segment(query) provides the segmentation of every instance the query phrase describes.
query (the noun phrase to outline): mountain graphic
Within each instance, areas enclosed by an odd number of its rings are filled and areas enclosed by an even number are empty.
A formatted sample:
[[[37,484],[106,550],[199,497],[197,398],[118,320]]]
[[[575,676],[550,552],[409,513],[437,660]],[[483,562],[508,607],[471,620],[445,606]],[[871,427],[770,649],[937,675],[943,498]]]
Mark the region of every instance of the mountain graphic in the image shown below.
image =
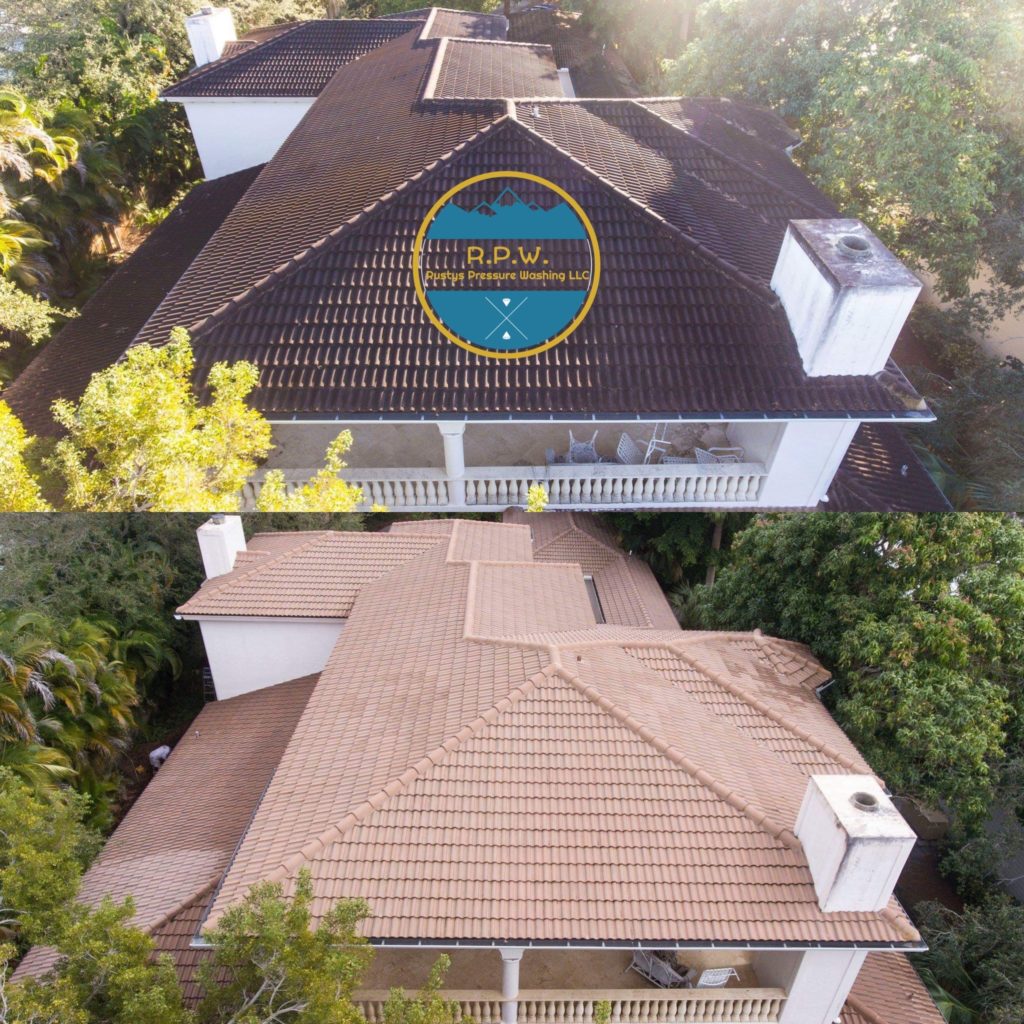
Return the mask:
[[[434,219],[427,232],[427,237],[434,239],[508,240],[515,239],[586,239],[586,232],[577,215],[567,203],[560,201],[547,210],[534,203],[526,203],[511,187],[506,187],[490,202],[482,202],[471,209],[460,207],[454,202],[447,203]]]

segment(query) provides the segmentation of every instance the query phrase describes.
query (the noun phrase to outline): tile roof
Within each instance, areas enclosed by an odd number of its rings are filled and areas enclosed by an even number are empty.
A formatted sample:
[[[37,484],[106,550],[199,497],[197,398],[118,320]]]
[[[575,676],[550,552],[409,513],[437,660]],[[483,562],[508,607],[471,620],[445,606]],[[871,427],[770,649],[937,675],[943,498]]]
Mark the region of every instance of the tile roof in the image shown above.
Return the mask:
[[[219,360],[250,359],[261,368],[261,380],[252,400],[267,416],[340,417],[406,414],[626,414],[640,409],[669,414],[787,413],[903,415],[903,402],[872,377],[808,377],[803,370],[784,312],[764,285],[749,278],[705,246],[643,206],[520,122],[506,117],[389,197],[192,329],[200,376]],[[509,166],[534,173],[565,187],[588,211],[602,245],[602,280],[591,313],[566,343],[529,359],[498,361],[469,353],[441,338],[415,300],[410,261],[416,228],[441,192],[482,171]],[[192,268],[142,334],[157,338],[182,315],[170,319],[176,294],[196,296],[219,283],[213,273],[191,282]],[[286,144],[300,146],[320,102]],[[204,251],[201,263],[219,247],[216,241]],[[729,246],[742,236],[737,222]],[[246,198],[261,187],[266,171]],[[714,204],[729,203],[715,192]]]
[[[408,33],[342,69],[256,180],[226,222],[179,280],[139,334],[138,339],[162,344],[172,326],[195,326],[303,252],[337,231],[340,227],[504,114],[505,106],[488,101],[470,105],[438,100],[425,109],[420,101],[439,43],[433,41],[417,44]]]
[[[425,31],[425,38],[456,37],[496,40],[505,40],[509,26],[503,15],[481,13],[441,8],[434,8],[434,18],[429,20]]]
[[[944,512],[953,511],[953,507],[926,470],[901,430],[885,424],[864,423],[858,429],[828,491],[828,501],[818,507],[832,511],[880,511]]]
[[[678,629],[678,623],[651,569],[642,559],[623,553],[613,532],[594,514],[565,512],[539,515],[511,509],[503,515],[503,522],[528,524],[534,532],[534,558],[540,562],[577,563],[584,573],[593,577],[606,623],[661,629]]]
[[[530,561],[526,526],[463,522],[398,526],[391,537],[435,539],[415,560],[364,587],[215,898],[207,925],[259,879],[293,882],[301,866],[313,873],[316,915],[340,897],[367,897],[375,915],[367,928],[374,939],[729,942],[853,942],[910,945],[917,935],[895,902],[882,914],[821,914],[793,826],[809,773],[869,770],[813,694],[824,673],[801,649],[748,634],[695,634],[622,625],[595,626],[579,566]],[[545,548],[561,536],[545,525]]]
[[[505,40],[507,25],[502,16],[426,8],[374,19],[314,19],[249,31],[242,39],[228,43],[220,59],[197,68],[160,94],[166,99],[250,97],[311,98],[318,96],[339,68],[353,62],[406,32],[426,38]]]
[[[848,998],[839,1020],[841,1024],[943,1024],[944,1020],[924,985],[906,956],[901,954],[887,955],[873,953],[868,955]]]
[[[440,98],[476,98],[560,97],[564,95],[551,47],[546,45],[450,39],[446,41],[440,60],[437,79],[430,96]]]
[[[93,373],[106,368],[122,355],[143,325],[229,214],[261,170],[258,166],[196,186],[147,237],[138,250],[114,271],[82,309],[80,315],[65,326],[1,395],[32,434],[51,434],[57,429],[50,415],[50,404],[58,398],[79,399]]]
[[[176,611],[185,616],[246,615],[280,617],[347,618],[361,589],[368,583],[404,565],[438,542],[438,537],[405,537],[388,534],[362,534],[347,532],[283,534],[294,542],[286,546],[275,540],[279,550],[263,553],[263,536],[253,537],[247,555],[241,556],[231,572],[206,581],[196,593]]]
[[[136,906],[135,925],[158,936],[180,928],[181,914],[194,919],[197,901],[205,907],[286,747],[318,677],[309,676],[205,706],[84,875],[79,894],[84,903],[97,904],[107,895],[119,900],[131,894]],[[44,972],[54,961],[53,951],[36,948],[19,964],[19,977]]]
[[[529,45],[417,38],[412,30],[339,69],[304,119],[138,331],[135,340],[162,343],[173,325],[192,330],[200,380],[218,359],[252,359],[262,372],[253,401],[268,417],[349,418],[404,415],[509,416],[646,415],[918,416],[884,380],[858,376],[807,378],[784,313],[766,284],[789,217],[830,216],[833,208],[778,151],[787,130],[772,115],[706,100],[532,101],[516,105],[485,99],[423,98],[435,71],[443,92],[535,87],[522,62],[550,63]],[[507,167],[533,171],[566,187],[586,208],[601,240],[603,273],[596,301],[586,320],[565,343],[529,359],[495,361],[451,345],[433,328],[415,298],[409,261],[415,227],[443,189],[476,173]],[[259,47],[278,45],[294,31],[290,28]]]
[[[232,47],[219,59],[199,67],[160,94],[166,99],[182,99],[198,97],[317,97],[338,69],[403,34],[421,32],[422,24],[415,21],[383,20],[322,19],[298,22],[274,34],[268,39],[243,47]]]

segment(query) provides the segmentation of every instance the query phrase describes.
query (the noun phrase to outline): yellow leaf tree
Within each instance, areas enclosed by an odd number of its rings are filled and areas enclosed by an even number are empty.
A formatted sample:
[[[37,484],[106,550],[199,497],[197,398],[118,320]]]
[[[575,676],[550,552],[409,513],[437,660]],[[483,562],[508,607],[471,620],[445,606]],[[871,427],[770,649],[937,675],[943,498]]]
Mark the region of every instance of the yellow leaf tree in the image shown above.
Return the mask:
[[[353,512],[363,501],[362,490],[340,478],[340,471],[345,468],[344,456],[352,445],[352,434],[347,430],[339,434],[327,448],[325,464],[308,482],[291,493],[287,493],[284,475],[280,470],[272,470],[267,472],[257,500],[257,510],[263,512]],[[374,506],[374,511],[385,510]]]
[[[51,508],[42,498],[39,485],[24,460],[24,453],[31,442],[21,423],[6,404],[0,400],[0,512],[47,511]]]
[[[259,412],[246,406],[245,400],[258,381],[258,368],[250,362],[215,363],[208,376],[209,401],[203,404],[192,391],[193,354],[187,332],[175,328],[167,345],[160,347],[141,345],[130,348],[122,361],[94,375],[77,405],[63,399],[53,404],[54,417],[67,433],[57,444],[49,464],[65,481],[67,507],[95,511],[233,511],[239,507],[242,487],[271,448],[271,427]]]

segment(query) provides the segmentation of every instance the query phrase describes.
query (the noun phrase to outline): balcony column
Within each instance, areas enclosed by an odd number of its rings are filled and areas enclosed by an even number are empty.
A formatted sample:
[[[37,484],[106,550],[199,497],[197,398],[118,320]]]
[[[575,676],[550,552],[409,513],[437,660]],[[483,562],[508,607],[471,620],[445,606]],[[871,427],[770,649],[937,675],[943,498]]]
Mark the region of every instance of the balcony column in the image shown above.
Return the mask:
[[[465,421],[441,421],[436,424],[443,438],[446,476],[448,480],[449,504],[453,506],[464,506],[466,502],[465,497],[465,478],[464,436],[466,425]]]
[[[501,1012],[502,1024],[517,1024],[520,962],[522,958],[524,949],[515,947],[499,947],[503,965],[502,988],[503,999]]]

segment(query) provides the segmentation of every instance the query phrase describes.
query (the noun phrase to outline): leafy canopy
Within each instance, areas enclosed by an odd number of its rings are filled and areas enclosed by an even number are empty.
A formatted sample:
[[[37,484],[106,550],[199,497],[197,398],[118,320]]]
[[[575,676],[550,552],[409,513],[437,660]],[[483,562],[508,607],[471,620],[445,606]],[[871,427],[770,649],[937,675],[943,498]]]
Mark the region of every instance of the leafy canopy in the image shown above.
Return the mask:
[[[25,461],[25,454],[31,442],[22,425],[4,401],[0,401],[0,512],[27,512],[48,510],[49,506],[43,498],[38,482]]]
[[[665,70],[669,87],[688,95],[725,95],[772,107],[797,124],[805,141],[795,154],[815,182],[844,210],[865,220],[902,257],[935,273],[946,297],[966,296],[970,281],[984,265],[995,269],[998,285],[991,298],[1010,289],[1020,304],[1024,285],[1024,235],[1018,230],[1024,206],[1024,123],[1018,113],[1024,108],[1024,7],[1017,1],[994,4],[976,0],[819,0],[709,0],[698,8],[697,36]]]
[[[55,447],[52,465],[66,483],[69,506],[92,511],[176,511],[237,509],[242,486],[271,447],[270,425],[244,402],[258,380],[258,368],[248,362],[214,364],[208,378],[210,401],[204,405],[193,395],[191,380],[194,361],[187,333],[176,328],[168,344],[159,348],[143,345],[130,348],[123,361],[93,376],[77,406],[63,399],[54,404],[54,418],[68,433]]]
[[[836,716],[871,763],[893,787],[948,806],[967,824],[985,816],[992,802],[1002,766],[1021,756],[1021,725],[1024,702],[1024,527],[1013,519],[983,515],[884,515],[808,514],[759,519],[739,535],[715,586],[695,588],[699,624],[713,628],[754,629],[806,643],[836,676]]]

